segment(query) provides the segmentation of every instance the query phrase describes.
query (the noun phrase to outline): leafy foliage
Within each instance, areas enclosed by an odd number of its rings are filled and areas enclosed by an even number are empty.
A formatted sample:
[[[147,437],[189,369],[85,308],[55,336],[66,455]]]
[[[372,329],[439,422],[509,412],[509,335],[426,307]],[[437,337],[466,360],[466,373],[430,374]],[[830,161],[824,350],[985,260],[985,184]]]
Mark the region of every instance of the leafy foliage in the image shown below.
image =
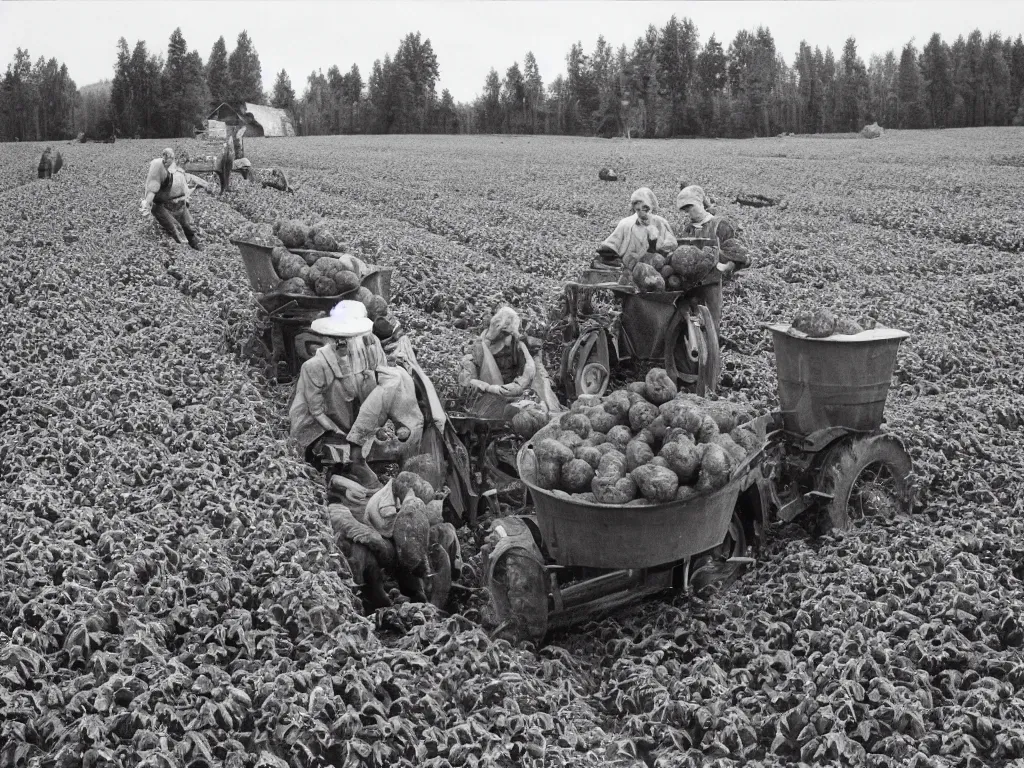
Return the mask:
[[[117,766],[512,765],[1002,765],[1024,758],[1024,699],[1020,429],[1024,428],[1019,321],[1023,275],[1011,257],[1021,236],[1014,202],[1024,194],[1018,173],[988,161],[1020,151],[1010,130],[897,134],[880,146],[848,141],[797,140],[780,160],[777,142],[650,144],[636,155],[595,158],[593,142],[472,140],[407,137],[246,141],[256,164],[287,168],[301,185],[293,196],[244,183],[220,198],[193,196],[193,214],[208,250],[201,254],[172,245],[152,221],[136,215],[140,170],[163,146],[155,141],[67,146],[65,170],[51,181],[34,180],[37,147],[9,143],[0,150],[0,470],[0,763],[11,766],[100,764]],[[769,184],[790,206],[734,210],[752,244],[753,266],[725,286],[723,399],[759,408],[774,404],[774,367],[763,323],[790,318],[796,306],[826,303],[853,316],[872,315],[912,333],[900,352],[887,408],[888,426],[908,446],[928,493],[925,513],[812,541],[794,525],[772,531],[764,563],[711,604],[676,595],[635,605],[536,649],[491,641],[482,627],[477,559],[466,564],[469,598],[450,615],[408,603],[362,618],[326,516],[322,484],[287,444],[287,388],[275,387],[245,358],[262,326],[229,234],[246,224],[318,216],[365,257],[396,268],[393,300],[424,367],[447,390],[465,344],[498,303],[512,303],[537,330],[562,284],[589,263],[593,248],[627,210],[629,187],[596,180],[593,167],[607,164],[663,193],[675,186],[676,163],[699,174],[720,199]]]

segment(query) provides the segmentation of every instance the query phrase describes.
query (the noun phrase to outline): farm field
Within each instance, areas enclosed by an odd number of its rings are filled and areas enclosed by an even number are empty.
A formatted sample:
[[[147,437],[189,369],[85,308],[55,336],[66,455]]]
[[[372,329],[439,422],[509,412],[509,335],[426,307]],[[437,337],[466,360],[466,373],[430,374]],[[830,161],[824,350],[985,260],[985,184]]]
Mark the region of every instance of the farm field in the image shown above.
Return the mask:
[[[147,162],[168,145],[199,153],[195,140],[60,145],[65,167],[51,182],[34,178],[41,144],[0,144],[0,763],[4,766],[514,766],[783,766],[1010,766],[1024,762],[1024,342],[1024,128],[886,132],[882,139],[795,137],[742,141],[627,141],[539,137],[334,137],[245,140],[256,167],[283,166],[297,192],[290,196],[235,180],[222,198],[197,193],[192,207],[205,252],[175,246],[138,210]],[[325,218],[353,249],[396,269],[392,303],[438,390],[450,392],[463,346],[497,305],[510,302],[538,329],[563,282],[576,276],[642,185],[653,188],[673,226],[675,181],[684,175],[716,196],[745,229],[754,264],[725,287],[723,397],[767,411],[776,405],[771,336],[760,326],[821,305],[905,330],[887,406],[887,427],[908,446],[922,490],[923,509],[893,524],[811,539],[796,525],[773,528],[764,558],[723,595],[708,603],[677,596],[649,601],[558,636],[541,650],[488,639],[477,591],[452,615],[411,603],[362,617],[326,515],[324,490],[287,441],[288,388],[276,385],[248,358],[260,320],[231,232],[279,218]],[[783,197],[786,206],[751,210],[728,203],[742,190]],[[619,172],[619,183],[596,180],[604,164]]]

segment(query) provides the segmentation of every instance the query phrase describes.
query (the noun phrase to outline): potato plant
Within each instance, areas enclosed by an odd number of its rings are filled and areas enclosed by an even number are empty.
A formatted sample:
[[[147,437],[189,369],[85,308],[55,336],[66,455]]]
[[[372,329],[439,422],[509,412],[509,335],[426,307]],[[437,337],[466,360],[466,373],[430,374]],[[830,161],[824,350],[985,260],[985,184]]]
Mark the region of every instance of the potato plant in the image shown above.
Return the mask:
[[[730,142],[627,142],[505,137],[332,137],[246,141],[258,164],[285,168],[299,189],[292,195],[241,182],[220,198],[198,193],[192,205],[205,253],[174,245],[137,209],[145,166],[165,142],[68,145],[60,177],[35,179],[40,144],[0,146],[0,764],[12,766],[288,766],[737,765],[1005,766],[1024,758],[1024,516],[1021,504],[1024,342],[1018,332],[1024,274],[1017,262],[1024,181],[990,159],[1015,152],[1015,128],[887,133],[885,143],[805,139]],[[324,489],[287,440],[288,389],[268,381],[249,353],[262,323],[230,233],[283,218],[323,222],[359,256],[396,269],[392,306],[438,388],[451,395],[461,350],[499,303],[513,304],[538,336],[563,282],[575,276],[627,208],[632,189],[648,184],[665,200],[684,169],[722,201],[751,188],[787,199],[787,208],[727,209],[744,227],[754,265],[725,286],[723,400],[760,411],[775,405],[775,369],[765,323],[790,320],[799,307],[829,306],[837,315],[874,318],[912,334],[901,350],[889,396],[887,426],[909,446],[925,492],[923,510],[903,519],[811,541],[797,525],[773,529],[761,564],[712,603],[674,596],[633,606],[536,648],[489,640],[476,560],[467,565],[469,593],[446,613],[410,602],[364,617],[326,515]],[[595,170],[615,167],[621,181],[599,182]]]

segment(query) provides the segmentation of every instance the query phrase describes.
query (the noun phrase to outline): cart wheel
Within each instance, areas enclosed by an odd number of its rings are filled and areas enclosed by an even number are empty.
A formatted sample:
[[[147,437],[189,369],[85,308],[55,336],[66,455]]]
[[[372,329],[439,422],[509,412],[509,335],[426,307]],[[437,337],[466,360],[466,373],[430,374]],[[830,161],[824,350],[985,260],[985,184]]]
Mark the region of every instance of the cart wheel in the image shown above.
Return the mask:
[[[610,356],[607,332],[603,329],[598,329],[583,337],[570,353],[568,362],[571,378],[567,388],[567,396],[573,400],[584,394],[603,396],[608,387],[610,379]]]
[[[431,573],[426,579],[425,590],[428,602],[440,609],[444,608],[447,603],[452,583],[452,567],[448,552],[436,541],[430,545],[429,556]]]
[[[493,634],[498,637],[504,637],[513,642],[529,640],[539,643],[547,632],[548,612],[548,583],[547,574],[542,564],[517,546],[506,551],[490,571],[487,587],[492,599],[498,624]]]
[[[730,558],[743,556],[747,548],[747,539],[744,525],[738,509],[734,513],[724,540],[719,546],[694,558],[691,569],[689,582],[693,593],[702,599],[707,600],[715,593],[728,585],[739,569],[727,562]]]
[[[700,305],[699,310],[701,326],[697,335],[697,360],[692,360],[686,348],[688,313],[686,307],[680,307],[673,315],[666,330],[665,347],[665,369],[670,378],[684,386],[692,387],[699,396],[716,392],[721,372],[721,358],[719,344],[710,313],[706,306]]]
[[[820,523],[839,529],[849,529],[855,521],[873,517],[890,518],[909,511],[912,496],[909,476],[912,470],[911,459],[898,439],[885,433],[867,437],[845,439],[829,451],[820,470],[817,485],[819,491],[832,496],[825,509]]]

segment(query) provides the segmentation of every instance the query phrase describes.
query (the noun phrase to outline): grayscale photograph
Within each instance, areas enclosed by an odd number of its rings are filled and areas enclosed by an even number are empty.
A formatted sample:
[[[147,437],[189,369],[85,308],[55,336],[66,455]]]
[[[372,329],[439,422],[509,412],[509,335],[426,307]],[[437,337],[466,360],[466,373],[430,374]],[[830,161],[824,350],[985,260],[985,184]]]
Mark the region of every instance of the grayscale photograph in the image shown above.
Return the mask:
[[[1024,768],[1024,78],[1024,4],[1016,0],[182,0],[0,0],[0,557],[0,768]]]

